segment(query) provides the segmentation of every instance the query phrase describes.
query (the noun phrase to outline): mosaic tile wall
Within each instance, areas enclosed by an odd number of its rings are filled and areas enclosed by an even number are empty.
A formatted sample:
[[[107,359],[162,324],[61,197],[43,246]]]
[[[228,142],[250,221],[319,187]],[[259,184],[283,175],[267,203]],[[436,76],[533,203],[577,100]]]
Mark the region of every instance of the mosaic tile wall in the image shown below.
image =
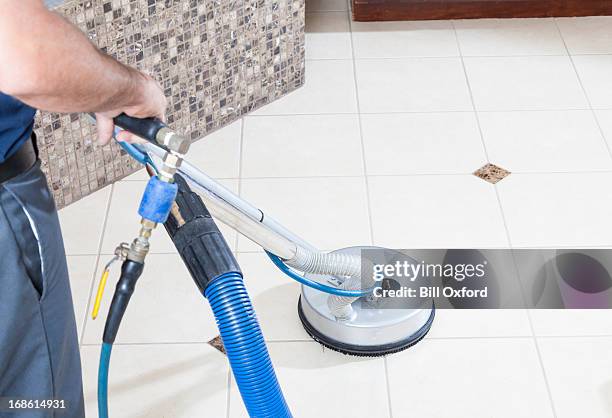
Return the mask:
[[[303,85],[304,81],[304,1],[234,0],[68,0],[54,9],[79,26],[102,50],[123,62],[149,72],[160,81],[169,100],[167,117],[169,125],[196,140],[257,108]],[[95,128],[85,115],[62,115],[38,112],[36,128],[43,165],[58,207],[62,207],[136,170],[139,166],[115,144],[99,148],[95,141]]]

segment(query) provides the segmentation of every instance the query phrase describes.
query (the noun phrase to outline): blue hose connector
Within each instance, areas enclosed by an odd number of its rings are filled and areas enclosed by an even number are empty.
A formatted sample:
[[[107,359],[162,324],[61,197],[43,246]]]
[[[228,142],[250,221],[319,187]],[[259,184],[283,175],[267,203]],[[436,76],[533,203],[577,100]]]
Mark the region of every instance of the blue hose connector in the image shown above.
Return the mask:
[[[205,290],[205,296],[209,301],[215,317],[220,333],[236,382],[249,415],[253,418],[288,418],[292,416],[282,392],[273,368],[264,339],[248,294],[244,285],[242,277],[239,273],[231,272],[222,275],[212,280]]]
[[[178,191],[178,186],[174,183],[165,182],[154,176],[150,178],[143,195],[138,212],[140,216],[148,220],[158,223],[163,223],[167,220]]]

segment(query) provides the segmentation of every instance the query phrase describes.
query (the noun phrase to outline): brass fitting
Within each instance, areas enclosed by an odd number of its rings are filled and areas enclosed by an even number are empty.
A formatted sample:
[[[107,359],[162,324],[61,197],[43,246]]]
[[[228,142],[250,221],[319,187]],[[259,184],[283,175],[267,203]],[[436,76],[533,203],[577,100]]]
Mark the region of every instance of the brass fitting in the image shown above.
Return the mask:
[[[133,241],[129,249],[127,257],[129,259],[140,263],[144,263],[145,258],[149,251],[149,239],[151,236],[153,230],[157,225],[156,223],[146,219],[142,217],[141,222],[141,228],[138,236]]]
[[[181,155],[185,155],[188,151],[190,146],[190,141],[186,138],[178,134],[166,127],[159,130],[156,136],[156,139],[159,144],[162,145],[171,151],[177,153]]]
[[[159,179],[166,182],[173,182],[174,175],[175,175],[182,162],[182,157],[173,152],[167,152],[164,156],[162,162],[162,166],[159,171]]]

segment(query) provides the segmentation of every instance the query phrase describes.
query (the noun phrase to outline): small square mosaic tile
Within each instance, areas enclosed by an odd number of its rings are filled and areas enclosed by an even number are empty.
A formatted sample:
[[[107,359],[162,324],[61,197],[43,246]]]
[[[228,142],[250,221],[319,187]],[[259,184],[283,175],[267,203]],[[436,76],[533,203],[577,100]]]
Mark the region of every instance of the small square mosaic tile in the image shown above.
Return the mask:
[[[196,140],[221,127],[303,85],[305,64],[304,49],[304,1],[234,0],[68,0],[54,9],[80,27],[101,50],[127,64],[148,72],[161,83],[169,102],[167,121],[172,127]],[[63,207],[94,191],[135,171],[139,166],[115,143],[100,148],[95,141],[95,127],[86,116],[77,114],[65,115],[39,112],[35,127],[38,139],[42,164],[58,207]]]
[[[473,174],[478,177],[494,185],[512,173],[500,167],[493,164],[488,163],[474,172]]]

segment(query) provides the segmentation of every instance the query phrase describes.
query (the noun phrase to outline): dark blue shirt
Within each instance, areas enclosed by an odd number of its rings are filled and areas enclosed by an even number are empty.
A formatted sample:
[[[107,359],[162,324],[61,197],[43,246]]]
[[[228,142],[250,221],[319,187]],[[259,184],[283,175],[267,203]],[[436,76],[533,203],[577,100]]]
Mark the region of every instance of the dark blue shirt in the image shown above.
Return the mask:
[[[28,106],[14,98],[0,92],[0,163],[4,162],[7,158],[14,154],[19,148],[32,134],[33,127],[36,110]]]

